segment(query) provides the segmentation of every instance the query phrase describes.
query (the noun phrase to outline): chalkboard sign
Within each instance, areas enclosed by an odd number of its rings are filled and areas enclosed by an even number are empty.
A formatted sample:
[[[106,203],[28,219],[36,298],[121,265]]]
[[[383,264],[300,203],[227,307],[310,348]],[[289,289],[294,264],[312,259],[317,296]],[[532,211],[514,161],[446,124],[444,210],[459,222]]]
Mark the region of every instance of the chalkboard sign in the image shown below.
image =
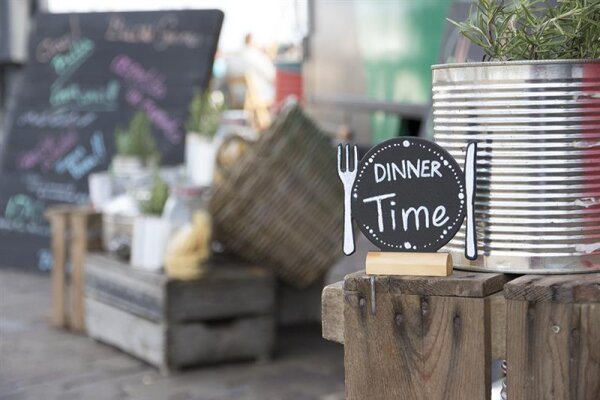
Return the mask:
[[[449,153],[436,144],[425,140],[413,138],[397,138],[385,142],[372,148],[363,158],[358,167],[351,194],[353,216],[363,234],[374,244],[384,251],[435,252],[447,243],[458,231],[465,217],[467,205],[465,179],[462,169]]]
[[[0,253],[2,257],[0,265],[5,266],[23,266],[45,270],[50,270],[52,263],[52,258],[49,248],[49,241],[50,229],[44,217],[44,210],[50,205],[65,203],[84,203],[88,194],[77,189],[75,183],[61,182],[50,182],[37,175],[6,175],[0,175]]]
[[[6,179],[0,180],[0,207],[6,207],[9,200],[25,191],[38,205],[47,204],[31,186],[21,186],[24,175],[43,184],[65,185],[69,192],[86,193],[87,177],[91,172],[107,169],[115,152],[114,132],[117,126],[126,127],[134,114],[139,111],[144,112],[152,124],[153,135],[161,154],[161,162],[167,166],[183,162],[185,132],[184,127],[190,101],[196,91],[207,88],[224,13],[217,10],[187,10],[180,11],[67,14],[39,14],[29,40],[28,60],[14,110],[9,117],[10,123],[2,157],[1,170]],[[11,265],[31,264],[19,255],[35,253],[48,246],[47,225],[37,221],[47,229],[19,242],[20,246],[11,250],[16,254]],[[20,232],[14,224],[5,224],[0,230],[0,248],[4,248],[11,231],[20,235],[34,235],[27,231]],[[76,196],[64,196],[63,202],[75,203],[86,200]]]

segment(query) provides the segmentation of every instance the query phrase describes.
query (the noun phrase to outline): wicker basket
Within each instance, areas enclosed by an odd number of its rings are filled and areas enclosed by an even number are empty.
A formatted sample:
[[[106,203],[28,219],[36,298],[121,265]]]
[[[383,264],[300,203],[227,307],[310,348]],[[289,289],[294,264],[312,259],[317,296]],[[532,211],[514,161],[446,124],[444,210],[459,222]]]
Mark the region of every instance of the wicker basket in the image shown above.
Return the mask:
[[[297,287],[306,287],[324,274],[333,265],[341,250],[343,214],[343,190],[336,174],[335,152],[327,136],[296,106],[291,106],[282,112],[271,128],[262,135],[242,156],[216,188],[210,203],[210,209],[214,220],[216,237],[230,249],[249,260],[271,266],[280,278]]]

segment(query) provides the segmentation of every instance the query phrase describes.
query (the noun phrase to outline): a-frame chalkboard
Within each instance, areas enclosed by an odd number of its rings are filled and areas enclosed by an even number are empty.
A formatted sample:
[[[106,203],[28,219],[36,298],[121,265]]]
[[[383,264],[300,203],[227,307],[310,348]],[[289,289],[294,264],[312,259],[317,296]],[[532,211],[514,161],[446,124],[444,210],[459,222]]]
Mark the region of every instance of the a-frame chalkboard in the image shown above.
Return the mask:
[[[153,135],[160,149],[162,164],[182,163],[188,105],[195,91],[204,89],[208,84],[224,14],[217,10],[187,10],[181,11],[66,14],[39,14],[30,37],[23,82],[17,94],[16,107],[12,111],[2,156],[0,187],[0,265],[22,266],[43,268],[48,265],[48,228],[41,214],[46,206],[55,202],[86,202],[87,180],[89,173],[107,168],[115,152],[114,133],[117,125],[125,127],[135,112],[142,111],[149,117],[153,127]]]

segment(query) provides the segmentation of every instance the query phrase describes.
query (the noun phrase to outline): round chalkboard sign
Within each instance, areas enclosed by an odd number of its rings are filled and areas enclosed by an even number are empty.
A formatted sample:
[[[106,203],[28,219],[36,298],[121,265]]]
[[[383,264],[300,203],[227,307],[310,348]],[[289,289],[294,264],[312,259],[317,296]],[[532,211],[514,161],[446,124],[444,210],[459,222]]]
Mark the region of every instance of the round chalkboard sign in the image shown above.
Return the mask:
[[[466,207],[464,174],[455,159],[446,151],[436,144],[423,139],[411,138],[395,138],[382,143],[372,148],[361,160],[352,192],[353,215],[364,235],[374,244],[383,250],[397,251],[434,252],[446,244],[458,231],[464,219]]]

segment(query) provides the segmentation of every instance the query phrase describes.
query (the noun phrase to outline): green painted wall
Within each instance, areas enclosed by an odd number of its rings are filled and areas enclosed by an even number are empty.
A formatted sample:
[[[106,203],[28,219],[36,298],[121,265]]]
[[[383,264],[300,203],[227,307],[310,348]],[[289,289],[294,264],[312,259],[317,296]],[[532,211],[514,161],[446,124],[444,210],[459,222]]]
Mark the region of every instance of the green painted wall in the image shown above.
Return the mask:
[[[451,0],[352,0],[354,4],[358,41],[366,73],[367,93],[368,97],[380,100],[424,104],[430,103],[431,93],[431,77],[430,66],[438,61],[445,21]],[[400,121],[398,116],[382,113],[374,113],[371,118],[373,141],[377,143],[398,135],[400,131]]]

